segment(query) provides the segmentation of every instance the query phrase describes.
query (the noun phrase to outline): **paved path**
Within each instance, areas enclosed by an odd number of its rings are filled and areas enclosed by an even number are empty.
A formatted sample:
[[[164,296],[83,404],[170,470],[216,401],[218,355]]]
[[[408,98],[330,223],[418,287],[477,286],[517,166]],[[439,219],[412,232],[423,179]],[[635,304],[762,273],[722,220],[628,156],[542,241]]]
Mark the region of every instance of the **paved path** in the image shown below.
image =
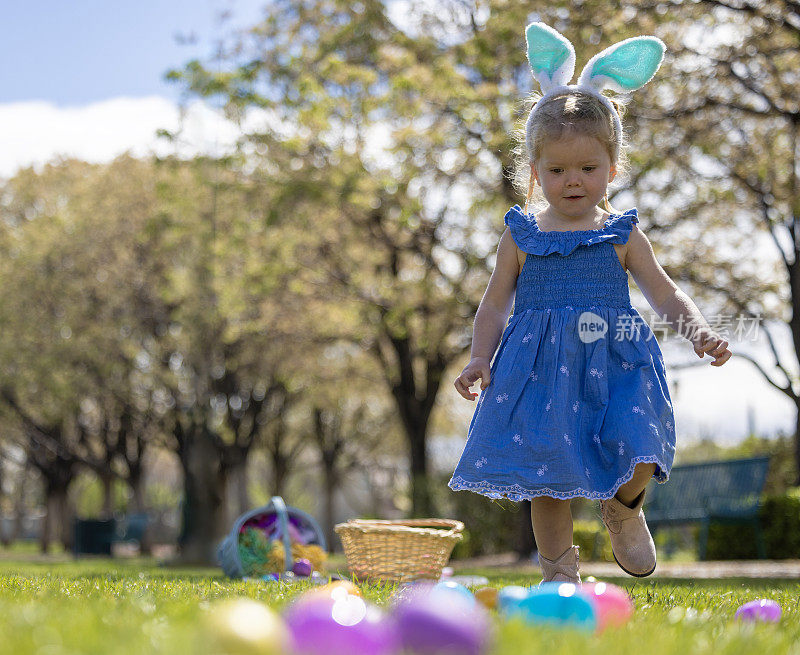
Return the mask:
[[[708,579],[725,578],[763,578],[800,579],[800,559],[785,560],[708,561],[702,562],[659,562],[651,577]],[[463,560],[456,560],[449,562],[455,573],[468,569],[480,568],[536,575],[541,572],[538,564],[528,561],[518,561],[516,554],[510,553]],[[580,561],[581,578],[592,576],[599,577],[629,577],[614,563]]]

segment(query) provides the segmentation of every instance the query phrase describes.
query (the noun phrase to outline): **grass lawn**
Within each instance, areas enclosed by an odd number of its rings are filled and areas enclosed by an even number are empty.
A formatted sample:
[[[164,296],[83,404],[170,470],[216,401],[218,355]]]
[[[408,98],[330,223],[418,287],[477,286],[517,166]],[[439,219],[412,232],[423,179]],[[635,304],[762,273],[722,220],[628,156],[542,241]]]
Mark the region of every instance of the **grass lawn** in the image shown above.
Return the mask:
[[[278,611],[311,583],[288,585],[227,580],[218,569],[171,569],[158,567],[153,560],[70,559],[66,556],[45,559],[11,553],[0,560],[0,653],[51,655],[90,653],[109,655],[142,653],[197,654],[207,652],[199,626],[211,600],[243,595],[264,602]],[[493,653],[504,655],[609,653],[639,655],[645,652],[659,655],[696,653],[769,655],[800,652],[800,581],[752,580],[703,581],[654,579],[640,580],[625,578],[605,578],[633,593],[636,609],[633,619],[622,629],[610,629],[598,636],[498,621]],[[738,605],[757,598],[771,598],[780,604],[784,612],[780,624],[739,624],[732,619]],[[458,572],[486,575],[496,588],[511,584],[529,585],[538,582],[539,577],[498,575],[486,569]],[[380,605],[387,604],[394,586],[361,585],[364,598]]]

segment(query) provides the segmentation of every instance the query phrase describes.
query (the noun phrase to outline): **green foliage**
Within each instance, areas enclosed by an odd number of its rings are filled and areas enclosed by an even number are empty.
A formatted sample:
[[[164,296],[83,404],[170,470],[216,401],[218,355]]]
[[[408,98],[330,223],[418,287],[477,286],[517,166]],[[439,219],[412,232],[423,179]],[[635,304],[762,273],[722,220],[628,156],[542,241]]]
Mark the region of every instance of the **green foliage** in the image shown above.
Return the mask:
[[[796,559],[800,553],[800,488],[795,488],[791,493],[781,496],[768,496],[763,500],[759,516],[768,559]],[[707,558],[712,560],[757,559],[756,532],[754,525],[738,525],[716,524],[712,523],[709,530]]]
[[[596,560],[614,562],[609,535],[606,529],[602,522],[596,521],[573,520],[573,543],[580,547],[579,553],[581,561],[587,561]]]
[[[456,544],[452,555],[454,559],[512,551],[516,549],[520,532],[519,523],[525,518],[519,516],[523,504],[502,500],[494,501],[470,492],[457,492],[453,511],[448,513],[448,516],[455,516],[465,523],[464,538]]]

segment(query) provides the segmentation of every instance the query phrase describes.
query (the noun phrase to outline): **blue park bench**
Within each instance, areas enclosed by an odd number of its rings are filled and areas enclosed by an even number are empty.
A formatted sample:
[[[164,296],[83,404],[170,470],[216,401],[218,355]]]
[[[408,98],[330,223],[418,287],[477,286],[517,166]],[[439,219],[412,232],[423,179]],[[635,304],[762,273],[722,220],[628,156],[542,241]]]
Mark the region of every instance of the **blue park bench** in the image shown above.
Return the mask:
[[[698,545],[698,558],[705,561],[710,523],[749,524],[755,528],[758,557],[766,559],[766,551],[759,518],[760,503],[770,459],[766,456],[745,459],[714,461],[672,467],[668,483],[658,484],[652,481],[645,496],[644,510],[648,526],[653,530],[663,526],[693,523],[700,523],[701,527]]]

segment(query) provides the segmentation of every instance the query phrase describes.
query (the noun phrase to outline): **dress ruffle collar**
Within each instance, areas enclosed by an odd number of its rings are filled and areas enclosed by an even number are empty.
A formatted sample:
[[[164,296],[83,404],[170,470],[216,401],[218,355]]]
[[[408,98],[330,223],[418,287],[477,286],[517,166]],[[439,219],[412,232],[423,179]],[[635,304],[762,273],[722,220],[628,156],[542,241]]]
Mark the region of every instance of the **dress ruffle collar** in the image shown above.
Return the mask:
[[[504,219],[517,246],[527,254],[546,255],[553,253],[568,255],[580,245],[589,245],[605,242],[625,244],[634,224],[638,222],[638,213],[636,207],[619,214],[611,214],[602,228],[586,230],[562,231],[541,231],[534,216],[525,214],[519,205],[514,205],[506,213]]]

